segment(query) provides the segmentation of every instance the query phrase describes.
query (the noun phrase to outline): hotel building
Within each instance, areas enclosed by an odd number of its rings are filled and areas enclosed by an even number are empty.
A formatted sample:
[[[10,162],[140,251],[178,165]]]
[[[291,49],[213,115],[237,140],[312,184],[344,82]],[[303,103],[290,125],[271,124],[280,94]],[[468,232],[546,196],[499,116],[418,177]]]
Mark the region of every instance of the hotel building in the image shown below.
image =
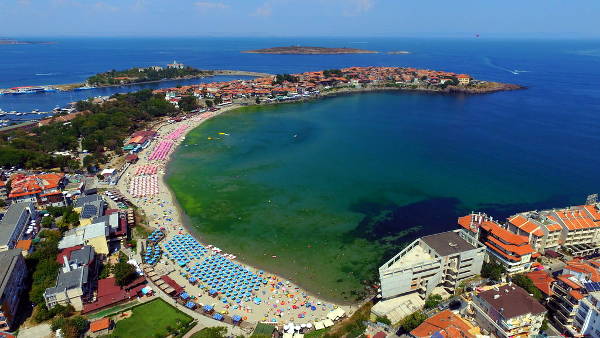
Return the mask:
[[[436,287],[442,287],[449,293],[453,294],[456,287],[459,283],[480,273],[485,254],[485,247],[475,239],[462,230],[455,230],[427,236],[417,239],[378,269],[381,283],[382,298],[387,299],[411,293],[418,293],[424,300]]]
[[[482,243],[486,246],[490,259],[504,266],[509,274],[513,274],[528,271],[531,265],[531,259],[538,256],[530,245],[527,237],[517,235],[505,229],[490,217],[483,213],[474,213],[458,218],[458,224],[464,229],[469,232]]]

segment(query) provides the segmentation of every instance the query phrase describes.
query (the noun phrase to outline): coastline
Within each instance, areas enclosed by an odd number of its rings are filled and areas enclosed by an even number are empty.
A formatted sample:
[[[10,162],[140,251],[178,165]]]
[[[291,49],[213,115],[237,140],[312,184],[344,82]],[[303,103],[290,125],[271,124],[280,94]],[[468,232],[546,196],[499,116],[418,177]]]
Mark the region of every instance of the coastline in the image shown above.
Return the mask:
[[[174,193],[169,187],[166,181],[168,173],[168,166],[174,154],[189,132],[199,127],[202,123],[220,115],[243,107],[242,105],[234,104],[223,108],[206,116],[195,116],[179,122],[171,123],[163,121],[156,125],[155,129],[161,137],[184,125],[188,125],[186,131],[176,140],[172,150],[164,162],[160,163],[157,174],[159,190],[158,195],[148,198],[137,198],[130,195],[128,189],[129,181],[134,175],[134,169],[140,165],[157,164],[154,160],[149,162],[148,157],[154,145],[139,154],[140,160],[135,164],[130,166],[123,172],[122,177],[117,185],[117,189],[137,206],[143,213],[148,221],[148,227],[154,230],[162,227],[166,228],[166,239],[178,234],[190,234],[200,243],[205,246],[209,244],[202,238],[190,223],[184,211],[179,204]],[[246,263],[243,258],[236,257],[233,261],[246,267],[252,271],[265,271],[265,275],[271,276],[287,285],[289,289],[295,288],[300,293],[308,299],[314,299],[313,303],[320,304],[314,314],[309,312],[313,318],[307,315],[305,322],[310,322],[316,319],[314,315],[323,317],[333,308],[340,307],[350,314],[361,306],[368,299],[346,304],[331,301],[307,290],[291,279],[277,273]],[[173,208],[175,212],[169,212],[168,216],[172,221],[172,225],[166,225],[163,219],[159,205],[169,206]],[[177,282],[187,283],[187,279],[183,278]],[[274,310],[270,306],[261,310]],[[289,320],[302,321],[298,318],[290,318]],[[248,321],[264,321],[259,318]],[[177,280],[178,276],[170,276]],[[262,305],[266,305],[266,299]],[[156,145],[158,141],[152,142]]]
[[[272,76],[272,74],[248,71],[228,70],[215,70],[213,71],[207,71],[213,73],[192,76],[188,76],[176,78],[171,78],[149,81],[134,82],[121,84],[107,85],[95,86],[91,88],[110,88],[128,86],[139,85],[153,83],[158,83],[172,81],[206,78],[217,76],[244,76],[261,77]],[[49,87],[63,92],[76,90],[87,85],[84,83],[71,83],[69,84],[56,84],[36,85],[32,87]],[[0,88],[0,91],[10,90],[8,88]]]

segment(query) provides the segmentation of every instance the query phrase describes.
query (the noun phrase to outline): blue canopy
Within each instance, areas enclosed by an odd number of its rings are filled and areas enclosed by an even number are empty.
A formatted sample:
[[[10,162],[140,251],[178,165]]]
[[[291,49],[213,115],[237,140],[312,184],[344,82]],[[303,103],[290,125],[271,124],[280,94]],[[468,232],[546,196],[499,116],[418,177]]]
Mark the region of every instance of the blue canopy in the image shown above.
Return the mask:
[[[217,290],[213,289],[212,288],[209,292],[210,295],[216,294],[217,292]]]
[[[223,316],[221,314],[217,313],[216,313],[211,317],[214,319],[218,320],[222,320],[223,318]]]
[[[194,302],[188,301],[190,302],[187,302],[185,306],[188,308],[193,309],[197,306],[196,305]]]
[[[180,294],[180,298],[184,299],[185,300],[190,298],[190,295],[186,292],[184,292]]]
[[[211,305],[204,305],[203,308],[203,310],[209,312],[207,311],[211,311],[213,310],[213,306]]]
[[[241,321],[242,317],[238,315],[234,315],[232,318],[232,320],[237,322],[240,321]]]

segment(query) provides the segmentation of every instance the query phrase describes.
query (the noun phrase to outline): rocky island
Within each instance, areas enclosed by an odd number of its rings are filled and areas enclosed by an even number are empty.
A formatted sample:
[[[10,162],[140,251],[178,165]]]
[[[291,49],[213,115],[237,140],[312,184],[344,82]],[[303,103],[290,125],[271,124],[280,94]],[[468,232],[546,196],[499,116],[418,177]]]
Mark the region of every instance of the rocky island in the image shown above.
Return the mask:
[[[286,47],[275,47],[262,49],[243,51],[241,53],[266,54],[293,55],[322,55],[345,54],[369,54],[378,53],[377,51],[373,51],[360,49],[344,47],[340,48],[318,47],[302,46],[290,46]]]
[[[37,41],[23,41],[5,38],[0,38],[0,45],[21,45],[40,44],[51,44],[55,42]]]

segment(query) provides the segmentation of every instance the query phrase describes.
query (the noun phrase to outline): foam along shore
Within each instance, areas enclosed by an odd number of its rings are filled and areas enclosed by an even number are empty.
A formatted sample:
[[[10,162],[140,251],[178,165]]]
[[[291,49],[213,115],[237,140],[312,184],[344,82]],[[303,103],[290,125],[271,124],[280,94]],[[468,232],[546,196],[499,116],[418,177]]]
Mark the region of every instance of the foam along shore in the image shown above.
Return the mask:
[[[212,117],[240,107],[239,105],[229,105],[217,111],[194,116],[178,122],[164,121],[156,129],[158,134],[150,146],[138,154],[139,161],[127,168],[117,186],[121,193],[128,198],[144,212],[152,229],[163,231],[166,237],[157,245],[164,250],[162,258],[153,268],[158,274],[165,273],[185,289],[186,293],[194,297],[193,301],[199,304],[214,307],[214,311],[232,316],[238,315],[248,322],[276,322],[280,324],[293,323],[312,325],[316,322],[327,319],[327,314],[341,306],[315,297],[288,280],[274,274],[263,271],[242,263],[233,255],[193,237],[184,225],[182,216],[176,205],[173,195],[164,182],[165,170],[167,163],[175,148],[184,140],[187,133]],[[241,290],[236,290],[236,285],[215,295],[215,287],[201,280],[190,282],[190,278],[195,271],[215,261],[223,262],[249,276],[258,277],[253,281],[259,281],[258,285],[252,284],[251,290],[245,290],[243,294],[233,299]],[[182,265],[172,255],[168,259],[166,247],[179,246],[182,241],[198,249],[194,252],[186,254],[190,262]],[[352,306],[342,306],[347,313],[356,309]],[[165,144],[170,144],[165,157]],[[216,277],[214,271],[209,278]]]

